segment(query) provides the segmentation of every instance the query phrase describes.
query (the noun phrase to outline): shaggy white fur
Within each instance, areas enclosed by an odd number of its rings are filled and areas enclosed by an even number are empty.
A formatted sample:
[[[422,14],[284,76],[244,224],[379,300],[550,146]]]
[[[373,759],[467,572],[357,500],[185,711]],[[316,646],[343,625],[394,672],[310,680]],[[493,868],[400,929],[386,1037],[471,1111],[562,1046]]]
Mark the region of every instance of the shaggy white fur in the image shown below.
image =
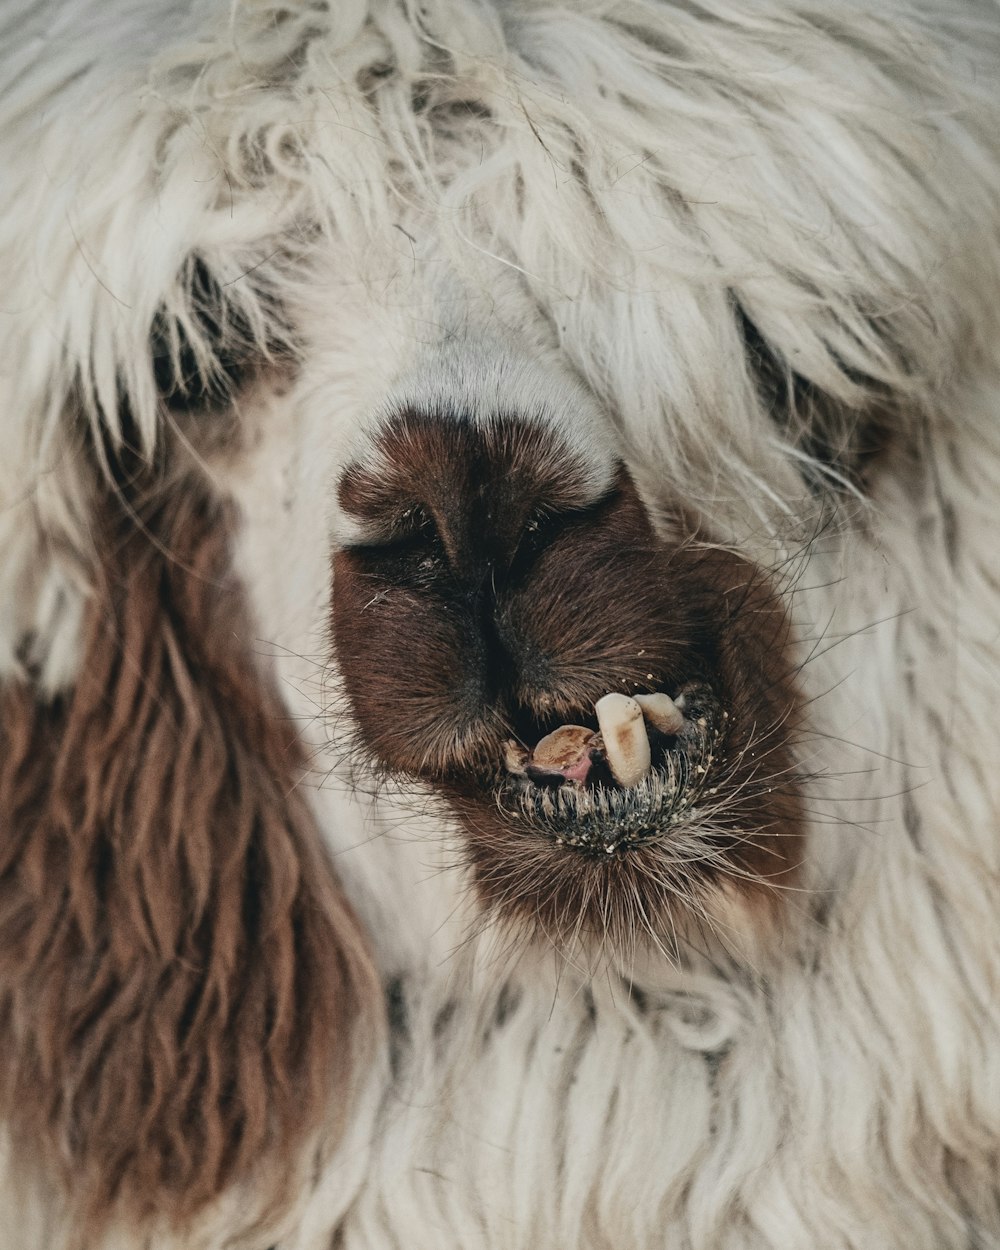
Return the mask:
[[[0,678],[31,665],[50,692],[73,681],[84,599],[90,484],[77,454],[85,421],[118,439],[125,397],[145,449],[164,437],[147,343],[162,309],[214,365],[189,293],[193,255],[209,269],[262,354],[291,343],[301,365],[288,392],[263,379],[239,400],[249,446],[206,467],[242,510],[238,563],[253,602],[262,664],[273,665],[313,752],[312,801],[345,885],[368,929],[387,988],[390,1030],[347,1138],[278,1231],[244,1233],[245,1196],[234,1194],[182,1245],[295,1248],[447,1249],[932,1250],[1000,1246],[1000,731],[996,715],[1000,573],[995,534],[1000,474],[1000,13],[986,0],[844,0],[485,2],[474,0],[245,0],[237,4],[13,0],[1,16]],[[754,949],[738,915],[718,915],[723,951],[679,969],[653,957],[594,975],[480,929],[448,823],[431,800],[372,790],[351,751],[336,675],[327,662],[330,542],[347,536],[332,484],[396,399],[441,397],[527,404],[561,427],[601,474],[620,452],[652,504],[682,501],[779,577],[796,625],[809,715],[799,755],[810,779],[807,871],[781,951]],[[795,447],[765,411],[732,310],[738,304],[786,366],[849,410],[871,394],[890,401],[899,433],[868,499]],[[6,1189],[0,1219],[22,1246],[55,1250],[70,1236],[47,1200]],[[120,1229],[108,1247],[168,1246],[168,1235]]]

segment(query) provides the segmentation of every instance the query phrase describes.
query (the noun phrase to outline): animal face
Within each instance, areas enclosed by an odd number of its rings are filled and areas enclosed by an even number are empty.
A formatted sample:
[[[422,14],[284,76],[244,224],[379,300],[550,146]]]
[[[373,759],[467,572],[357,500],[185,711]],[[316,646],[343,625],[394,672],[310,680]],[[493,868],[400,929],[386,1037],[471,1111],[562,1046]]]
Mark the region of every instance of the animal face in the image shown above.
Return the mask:
[[[801,829],[792,742],[797,716],[789,622],[765,573],[751,561],[721,547],[681,509],[660,508],[656,523],[605,431],[583,446],[574,422],[594,401],[557,377],[547,404],[541,386],[522,409],[504,394],[504,379],[518,367],[502,355],[492,365],[500,385],[491,394],[469,364],[469,395],[458,380],[445,409],[391,409],[338,481],[338,501],[354,537],[333,551],[333,646],[365,755],[398,779],[421,781],[442,796],[461,825],[472,885],[484,909],[536,939],[565,944],[580,935],[629,947],[704,921],[720,888],[771,909],[799,866]],[[574,735],[587,744],[546,768],[545,745]]]
[[[103,21],[85,2],[64,7],[73,39],[17,19],[12,84],[0,103],[0,248],[5,278],[0,364],[0,1042],[0,1201],[37,1217],[33,1248],[321,1245],[731,1246],[956,1246],[995,1237],[997,752],[992,680],[1000,607],[993,536],[1000,467],[996,403],[1000,330],[1000,37],[985,5],[921,3],[736,6],[690,0],[542,6],[462,0],[167,8],[138,1]]]

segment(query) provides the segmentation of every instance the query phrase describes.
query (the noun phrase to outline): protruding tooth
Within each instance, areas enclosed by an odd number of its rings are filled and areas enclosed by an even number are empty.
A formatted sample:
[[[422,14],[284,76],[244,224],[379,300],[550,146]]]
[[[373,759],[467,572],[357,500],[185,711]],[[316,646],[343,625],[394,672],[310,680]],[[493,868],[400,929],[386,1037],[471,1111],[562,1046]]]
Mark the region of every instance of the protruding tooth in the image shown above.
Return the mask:
[[[635,701],[639,704],[646,719],[652,727],[664,735],[673,735],[679,733],[684,724],[684,714],[671,697],[663,692],[645,695],[640,694],[635,696]]]
[[[529,756],[528,750],[513,740],[508,740],[504,743],[503,752],[504,763],[509,773],[523,774],[525,764]]]
[[[595,707],[609,766],[616,780],[624,787],[636,786],[648,773],[651,763],[651,751],[643,719],[642,709],[636,699],[617,693],[611,693],[598,700]]]

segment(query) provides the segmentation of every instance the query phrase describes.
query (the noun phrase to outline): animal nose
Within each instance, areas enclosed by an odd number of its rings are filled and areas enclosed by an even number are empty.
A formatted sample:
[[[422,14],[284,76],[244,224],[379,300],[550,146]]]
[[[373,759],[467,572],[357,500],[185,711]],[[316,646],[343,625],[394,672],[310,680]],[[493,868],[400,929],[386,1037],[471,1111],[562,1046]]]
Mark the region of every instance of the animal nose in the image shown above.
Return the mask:
[[[601,484],[555,431],[539,422],[508,418],[477,424],[410,412],[401,414],[381,432],[375,454],[346,469],[339,485],[339,503],[362,537],[334,553],[333,633],[338,662],[366,749],[389,770],[435,778],[498,765],[506,738],[535,736],[570,716],[589,717],[595,701],[610,690],[660,689],[685,653],[684,606],[664,601],[663,552],[629,478],[612,466]]]
[[[552,532],[554,519],[578,511],[593,502],[592,473],[576,465],[551,431],[536,423],[496,419],[484,425],[407,411],[389,423],[378,438],[376,460],[348,467],[339,486],[339,500],[342,510],[360,525],[364,537],[359,546],[391,549],[421,557],[421,568],[446,571],[450,580],[465,591],[474,590],[513,564],[544,531]]]

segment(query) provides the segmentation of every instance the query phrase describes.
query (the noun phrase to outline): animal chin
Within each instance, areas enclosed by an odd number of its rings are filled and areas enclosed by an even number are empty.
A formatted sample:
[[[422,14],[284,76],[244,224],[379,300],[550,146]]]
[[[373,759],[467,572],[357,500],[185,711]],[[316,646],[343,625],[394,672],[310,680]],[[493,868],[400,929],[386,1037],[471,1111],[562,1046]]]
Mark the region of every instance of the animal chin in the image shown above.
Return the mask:
[[[728,689],[724,673],[713,683],[700,678],[679,684],[672,701],[683,714],[675,732],[662,732],[644,717],[650,759],[643,776],[622,784],[607,757],[604,728],[596,715],[567,735],[569,752],[577,745],[588,767],[540,768],[534,763],[545,737],[531,750],[506,748],[501,765],[492,772],[474,770],[441,785],[465,832],[466,857],[483,906],[504,923],[567,950],[581,941],[621,951],[649,939],[679,958],[684,939],[703,947],[710,928],[729,951],[744,949],[748,937],[733,930],[736,913],[753,932],[753,943],[781,923],[784,892],[795,883],[802,845],[800,799],[789,740],[791,714],[776,720],[740,688]],[[713,920],[718,901],[726,901],[725,921]]]

